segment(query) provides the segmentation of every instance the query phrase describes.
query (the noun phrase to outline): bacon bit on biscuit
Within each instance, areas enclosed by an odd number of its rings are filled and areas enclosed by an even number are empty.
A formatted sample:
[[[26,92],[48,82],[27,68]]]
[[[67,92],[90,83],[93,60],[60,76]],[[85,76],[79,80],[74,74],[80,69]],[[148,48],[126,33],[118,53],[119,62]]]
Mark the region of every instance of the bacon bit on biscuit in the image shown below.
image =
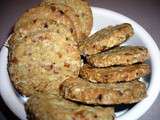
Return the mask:
[[[69,68],[70,66],[70,64],[66,63],[64,63],[64,67],[65,67]]]

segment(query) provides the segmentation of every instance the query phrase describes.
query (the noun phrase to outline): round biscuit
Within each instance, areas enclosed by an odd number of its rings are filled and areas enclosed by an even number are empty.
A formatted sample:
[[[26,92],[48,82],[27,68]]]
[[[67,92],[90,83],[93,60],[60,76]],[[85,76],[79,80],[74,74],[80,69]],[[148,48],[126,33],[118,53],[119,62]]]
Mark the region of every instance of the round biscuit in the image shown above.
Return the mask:
[[[111,107],[91,106],[93,107],[81,104],[78,104],[65,99],[63,97],[56,95],[37,94],[32,96],[31,96],[25,105],[26,110],[27,114],[27,118],[30,120],[97,120],[97,118],[100,120],[113,120],[115,115],[114,114],[114,109],[115,108]]]
[[[117,65],[129,65],[137,63],[140,63],[146,61],[148,58],[149,60],[149,54],[147,48],[146,48],[143,46],[121,46],[119,47],[118,47],[111,49],[107,51],[92,55],[87,57],[87,62],[91,65],[97,67],[105,67]]]
[[[81,69],[80,72],[80,76],[85,79],[91,81],[89,82],[100,83],[111,83],[120,82],[131,81],[135,79],[137,79],[141,77],[143,77],[149,74],[150,74],[150,68],[148,64],[142,63],[143,64],[138,64],[123,66],[117,66],[102,68],[96,68],[85,64]]]
[[[96,54],[100,52],[105,51],[112,48],[116,46],[118,46],[127,40],[134,34],[133,29],[131,25],[132,24],[124,23],[119,25],[113,26],[109,26],[98,31],[89,37],[87,38],[83,41],[79,43],[79,48],[81,52],[82,55],[91,55]]]
[[[92,83],[84,79],[78,78],[72,78],[72,77],[70,78],[65,80],[60,86],[60,92],[63,97],[67,99],[79,102],[89,104],[100,105],[104,105],[123,104],[127,104],[136,103],[140,101],[146,97],[146,87],[144,83],[137,80],[132,81],[128,82],[113,83],[103,84],[98,84]]]
[[[69,33],[64,34],[62,33],[63,31],[56,32],[50,31],[46,31],[37,33],[34,35],[28,36],[26,37],[14,46],[14,49],[10,50],[9,59],[9,71],[10,77],[15,87],[20,93],[24,95],[29,96],[36,93],[37,92],[48,92],[57,93],[59,85],[62,81],[70,76],[76,76],[79,74],[80,64],[80,54],[77,48],[77,45],[72,36],[70,32],[66,30]]]

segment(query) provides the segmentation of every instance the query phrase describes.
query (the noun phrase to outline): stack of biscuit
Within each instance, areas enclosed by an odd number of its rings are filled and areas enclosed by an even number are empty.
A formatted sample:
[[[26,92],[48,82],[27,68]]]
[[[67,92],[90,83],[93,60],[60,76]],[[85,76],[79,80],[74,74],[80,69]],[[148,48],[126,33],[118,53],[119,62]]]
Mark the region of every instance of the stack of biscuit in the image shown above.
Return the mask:
[[[147,49],[141,46],[120,46],[120,44],[124,42],[133,35],[133,29],[131,25],[126,23],[120,25],[107,27],[88,37],[91,31],[93,22],[93,18],[90,6],[86,0],[44,0],[38,5],[28,10],[19,18],[14,27],[13,32],[9,41],[9,60],[8,69],[10,77],[17,91],[21,94],[30,98],[25,105],[28,120],[85,120],[83,119],[92,120],[113,120],[115,116],[113,107],[102,106],[105,105],[112,105],[137,103],[138,102],[146,97],[146,87],[144,83],[138,80],[140,78],[149,74],[150,70],[149,66],[143,62],[149,58]],[[83,55],[83,61],[87,62],[82,63],[82,57]]]
[[[124,46],[119,45],[125,41],[134,34],[132,26],[129,24],[125,23],[120,25],[105,28],[99,31],[92,35],[88,38],[82,43],[81,42],[79,48],[86,61],[86,62],[81,69],[79,74],[80,78],[70,78],[66,80],[61,84],[60,89],[61,95],[68,99],[75,101],[82,102],[87,104],[102,105],[128,104],[138,102],[146,97],[146,88],[145,83],[138,80],[138,79],[147,75],[151,72],[148,64],[144,63],[149,57],[148,51],[145,47],[141,46],[130,46],[132,45]]]

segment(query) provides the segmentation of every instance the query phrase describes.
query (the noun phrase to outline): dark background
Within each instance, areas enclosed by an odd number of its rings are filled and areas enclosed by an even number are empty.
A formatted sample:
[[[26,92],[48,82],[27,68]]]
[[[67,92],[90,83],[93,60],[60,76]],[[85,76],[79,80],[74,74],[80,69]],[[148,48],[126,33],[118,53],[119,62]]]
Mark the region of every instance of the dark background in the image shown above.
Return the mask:
[[[118,12],[127,16],[131,18],[137,22],[141,25],[149,32],[156,42],[160,49],[160,1],[158,0],[90,0],[91,5],[108,9]],[[13,25],[17,19],[17,17],[21,15],[26,9],[31,7],[35,5],[41,1],[39,0],[0,0],[0,48],[6,39],[11,30],[11,29]],[[160,101],[160,94],[158,98],[156,101],[150,109],[150,110],[143,115],[140,119],[141,120],[159,120],[160,118],[160,104],[159,99]],[[6,106],[1,98],[0,99],[0,120],[19,120],[13,114]]]

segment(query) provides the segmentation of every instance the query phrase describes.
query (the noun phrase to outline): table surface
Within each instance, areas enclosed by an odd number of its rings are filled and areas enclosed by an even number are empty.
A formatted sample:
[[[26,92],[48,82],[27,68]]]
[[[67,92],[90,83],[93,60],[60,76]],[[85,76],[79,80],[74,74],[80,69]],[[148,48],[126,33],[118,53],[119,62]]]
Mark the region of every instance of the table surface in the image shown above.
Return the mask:
[[[91,5],[108,9],[121,13],[131,18],[137,22],[145,28],[151,35],[154,39],[160,48],[160,22],[159,24],[160,18],[160,1],[158,0],[90,0]],[[39,0],[0,0],[1,4],[0,5],[0,48],[5,41],[10,32],[13,25],[17,19],[17,17],[21,15],[25,10],[39,3],[41,1]],[[156,101],[152,106],[140,119],[141,120],[159,120],[160,118],[160,94]],[[7,107],[2,99],[0,97],[0,120],[18,120],[18,119]]]

